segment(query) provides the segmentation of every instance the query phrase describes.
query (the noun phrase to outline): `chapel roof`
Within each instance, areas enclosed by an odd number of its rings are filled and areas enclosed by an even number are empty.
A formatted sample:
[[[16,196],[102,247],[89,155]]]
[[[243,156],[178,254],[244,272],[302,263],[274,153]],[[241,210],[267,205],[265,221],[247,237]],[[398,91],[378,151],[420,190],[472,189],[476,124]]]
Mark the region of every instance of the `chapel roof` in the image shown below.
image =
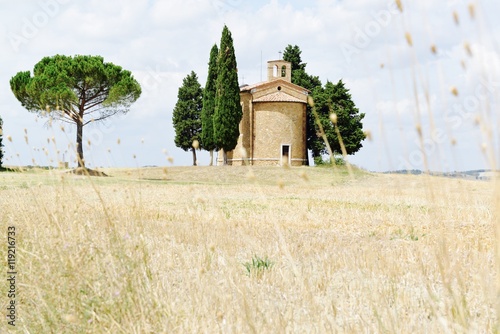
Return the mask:
[[[240,90],[241,92],[250,91],[257,88],[263,88],[266,86],[279,84],[290,86],[288,87],[293,87],[295,90],[302,91],[309,93],[310,91],[300,86],[284,80],[280,79],[277,80],[260,82],[255,84],[249,85],[244,85],[240,86]]]
[[[256,102],[292,102],[305,103],[305,101],[288,94],[281,91],[277,91],[277,92],[265,95],[254,100],[253,99],[254,104]]]

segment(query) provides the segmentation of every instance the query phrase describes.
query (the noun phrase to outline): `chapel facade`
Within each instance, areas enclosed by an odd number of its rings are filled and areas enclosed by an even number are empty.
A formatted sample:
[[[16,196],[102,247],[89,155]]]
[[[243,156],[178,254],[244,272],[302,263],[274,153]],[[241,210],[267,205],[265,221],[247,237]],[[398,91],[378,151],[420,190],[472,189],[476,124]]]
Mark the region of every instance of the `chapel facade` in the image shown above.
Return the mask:
[[[309,91],[291,82],[291,63],[283,60],[276,60],[267,62],[267,81],[251,85],[244,85],[240,87],[240,98],[243,114],[239,127],[240,134],[236,148],[227,154],[229,165],[261,165],[276,166],[283,165],[298,166],[307,164],[306,137],[306,109]],[[218,163],[222,165],[222,158],[220,154]]]

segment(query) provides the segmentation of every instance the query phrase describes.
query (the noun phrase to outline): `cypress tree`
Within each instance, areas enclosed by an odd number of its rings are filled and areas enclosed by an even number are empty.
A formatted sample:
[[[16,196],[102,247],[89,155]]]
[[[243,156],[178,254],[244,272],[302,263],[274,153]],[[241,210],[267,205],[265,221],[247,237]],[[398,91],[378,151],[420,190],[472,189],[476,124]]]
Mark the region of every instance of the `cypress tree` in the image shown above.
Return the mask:
[[[197,77],[196,73],[193,70],[187,77],[183,79],[183,84],[178,91],[178,99],[173,112],[173,123],[176,134],[175,137],[175,145],[186,151],[191,150],[193,155],[193,165],[197,166],[196,155],[196,150],[197,146],[195,142],[198,138],[201,131],[201,113],[202,107],[203,91]]]
[[[237,65],[231,33],[228,28],[224,26],[221,39],[217,65],[218,69],[218,73],[216,83],[216,105],[214,115],[214,133],[215,143],[217,147],[223,149],[224,159],[224,165],[227,165],[227,152],[232,150],[236,147],[239,135],[239,126],[242,116],[242,110],[240,102],[240,91],[237,72]]]
[[[219,51],[217,46],[215,43],[211,50],[210,55],[207,80],[203,94],[203,106],[201,114],[202,128],[200,136],[202,147],[210,152],[210,167],[213,163],[213,150],[217,148],[215,144],[213,115],[215,110],[216,87],[217,73],[217,60]]]

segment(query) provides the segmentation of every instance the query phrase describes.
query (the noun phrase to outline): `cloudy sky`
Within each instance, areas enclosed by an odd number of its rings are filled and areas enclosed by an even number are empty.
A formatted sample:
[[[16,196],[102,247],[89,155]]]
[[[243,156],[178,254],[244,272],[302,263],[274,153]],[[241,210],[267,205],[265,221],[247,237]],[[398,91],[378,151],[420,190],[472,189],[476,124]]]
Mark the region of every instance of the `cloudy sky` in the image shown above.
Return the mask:
[[[5,165],[50,165],[61,159],[71,161],[74,157],[75,129],[70,126],[52,125],[23,109],[10,91],[9,80],[19,71],[32,70],[34,65],[45,56],[82,54],[103,56],[105,60],[129,69],[142,86],[143,94],[127,114],[84,129],[84,136],[91,144],[84,147],[87,166],[170,166],[169,157],[175,165],[191,165],[191,154],[175,147],[172,112],[182,80],[192,70],[197,73],[201,84],[205,84],[209,51],[214,43],[219,43],[223,24],[228,25],[234,39],[240,82],[251,84],[265,79],[265,61],[279,58],[279,52],[289,44],[299,45],[308,73],[318,75],[323,82],[344,80],[361,112],[365,113],[364,128],[372,134],[360,151],[348,160],[368,170],[377,171],[411,168],[451,171],[495,167],[500,160],[499,148],[500,44],[500,3],[496,0],[474,1],[444,0],[402,1],[402,13],[393,0],[256,0],[125,0],[121,1],[33,0],[14,1],[0,0],[1,43],[0,62],[0,115],[4,121]],[[208,164],[208,153],[199,154],[199,164]]]

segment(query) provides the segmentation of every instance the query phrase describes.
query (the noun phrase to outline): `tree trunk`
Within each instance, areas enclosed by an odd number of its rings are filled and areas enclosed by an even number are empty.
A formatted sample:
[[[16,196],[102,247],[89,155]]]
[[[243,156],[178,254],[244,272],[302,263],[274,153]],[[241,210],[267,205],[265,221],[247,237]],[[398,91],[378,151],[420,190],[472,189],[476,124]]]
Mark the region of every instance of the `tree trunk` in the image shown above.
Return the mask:
[[[83,122],[81,118],[80,120],[76,122],[77,128],[77,135],[76,139],[77,149],[77,157],[78,167],[85,167],[85,163],[83,153]]]
[[[224,149],[223,151],[223,165],[226,166],[228,164],[227,153]]]
[[[210,150],[210,161],[209,166],[213,166],[213,150]]]
[[[196,150],[194,147],[192,148],[191,148],[193,156],[193,166],[197,166]]]

